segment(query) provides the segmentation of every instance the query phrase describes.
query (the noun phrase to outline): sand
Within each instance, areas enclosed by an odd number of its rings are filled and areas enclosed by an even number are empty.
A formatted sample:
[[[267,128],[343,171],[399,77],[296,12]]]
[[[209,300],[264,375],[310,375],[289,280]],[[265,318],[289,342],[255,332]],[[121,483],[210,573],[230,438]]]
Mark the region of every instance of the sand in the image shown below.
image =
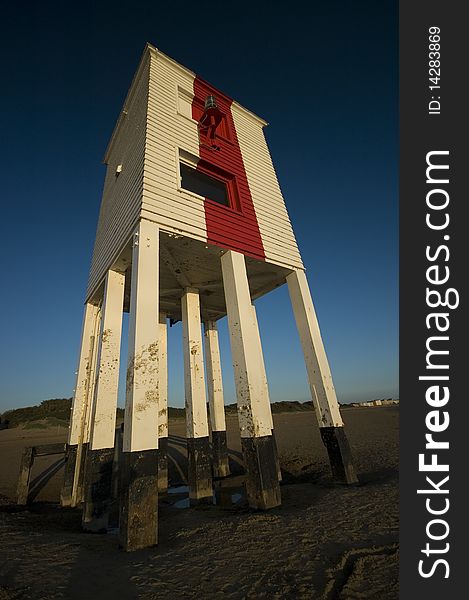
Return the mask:
[[[169,599],[314,598],[354,600],[366,598],[397,599],[398,592],[398,407],[348,408],[343,413],[360,480],[357,487],[336,486],[331,482],[325,449],[322,445],[313,412],[274,414],[275,427],[283,475],[281,507],[265,513],[252,512],[242,505],[226,509],[216,506],[181,509],[174,506],[175,496],[160,499],[159,547],[128,554],[118,550],[117,534],[97,535],[82,533],[80,526],[80,510],[62,509],[57,505],[63,470],[59,456],[38,458],[32,477],[34,502],[27,508],[14,505],[16,481],[23,446],[66,441],[65,429],[0,431],[0,599]],[[186,467],[183,421],[170,422],[170,478],[173,485],[184,484]],[[228,417],[228,440],[232,470],[243,472],[236,417]]]

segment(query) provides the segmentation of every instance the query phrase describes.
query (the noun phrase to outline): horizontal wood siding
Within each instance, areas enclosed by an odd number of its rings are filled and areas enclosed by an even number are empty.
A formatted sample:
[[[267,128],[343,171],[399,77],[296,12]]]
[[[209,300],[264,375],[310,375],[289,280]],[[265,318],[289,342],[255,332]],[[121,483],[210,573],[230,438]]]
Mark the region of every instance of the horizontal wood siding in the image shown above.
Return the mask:
[[[149,56],[146,52],[134,79],[123,109],[127,114],[122,115],[115,130],[107,156],[107,169],[88,286],[87,297],[88,299],[104,278],[107,271],[117,259],[120,252],[132,234],[141,213],[148,98],[149,66]],[[116,177],[116,167],[122,164],[122,172]]]
[[[299,251],[275,172],[262,128],[259,122],[240,106],[233,102],[231,110],[242,155],[257,220],[263,243],[266,261],[289,268],[303,268]]]
[[[189,97],[193,95],[194,75],[180,67],[163,55],[151,52],[147,132],[142,214],[145,218],[159,223],[162,229],[191,237],[205,242],[207,238],[205,219],[204,200],[178,189],[178,147],[199,158],[199,143],[196,123],[178,112],[178,88],[188,93]]]

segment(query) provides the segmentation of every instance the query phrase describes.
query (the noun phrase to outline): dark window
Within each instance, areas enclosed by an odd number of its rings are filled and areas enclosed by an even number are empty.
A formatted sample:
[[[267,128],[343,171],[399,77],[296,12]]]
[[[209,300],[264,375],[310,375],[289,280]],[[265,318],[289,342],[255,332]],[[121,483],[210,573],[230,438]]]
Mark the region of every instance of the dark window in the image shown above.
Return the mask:
[[[180,163],[181,183],[181,187],[187,190],[195,193],[203,197],[229,207],[230,205],[228,190],[226,182],[215,178],[205,173],[188,166],[184,163]]]

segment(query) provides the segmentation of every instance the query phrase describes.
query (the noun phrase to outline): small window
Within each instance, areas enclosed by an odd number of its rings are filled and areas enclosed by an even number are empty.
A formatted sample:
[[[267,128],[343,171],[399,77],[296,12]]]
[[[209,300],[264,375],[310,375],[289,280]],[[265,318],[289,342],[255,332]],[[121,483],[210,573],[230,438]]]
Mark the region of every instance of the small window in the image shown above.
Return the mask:
[[[226,206],[230,206],[228,186],[225,181],[215,178],[201,171],[195,169],[181,162],[180,164],[181,184],[182,188],[197,194],[205,198]]]

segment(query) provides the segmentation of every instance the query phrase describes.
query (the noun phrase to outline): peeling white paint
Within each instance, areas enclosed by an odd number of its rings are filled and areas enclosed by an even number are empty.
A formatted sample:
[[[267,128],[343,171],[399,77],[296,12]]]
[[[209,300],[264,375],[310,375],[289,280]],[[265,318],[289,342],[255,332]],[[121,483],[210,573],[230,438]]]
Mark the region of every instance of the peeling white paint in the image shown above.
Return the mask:
[[[136,232],[140,241],[132,247],[132,272],[129,323],[129,355],[126,382],[126,398],[123,447],[124,452],[132,452],[158,448],[159,390],[159,325],[158,321],[159,307],[159,228],[156,224],[141,219]]]
[[[158,438],[168,438],[168,382],[167,359],[167,321],[166,314],[160,313],[159,324],[159,401],[158,424]]]
[[[107,272],[102,311],[101,333],[99,339],[97,368],[98,374],[94,392],[94,396],[90,429],[90,449],[94,450],[114,447],[116,413],[118,392],[119,366],[122,324],[125,275],[111,270]]]
[[[186,422],[187,438],[207,437],[209,435],[203,358],[199,295],[198,290],[191,288],[186,288],[182,301],[183,343],[185,390]]]
[[[339,427],[343,425],[330,368],[325,351],[314,306],[305,273],[302,269],[295,270],[286,278],[288,285],[292,306],[302,346],[311,392],[312,399],[318,421],[320,427]]]
[[[205,354],[206,362],[207,380],[208,398],[210,410],[210,419],[212,431],[226,431],[222,374],[217,327],[216,322],[207,320],[204,325]]]
[[[271,423],[265,409],[265,385],[260,367],[259,344],[259,337],[254,324],[252,307],[244,256],[238,252],[227,251],[221,258],[225,296],[228,318],[231,348],[237,396],[239,422],[241,437],[259,437],[271,435]]]

